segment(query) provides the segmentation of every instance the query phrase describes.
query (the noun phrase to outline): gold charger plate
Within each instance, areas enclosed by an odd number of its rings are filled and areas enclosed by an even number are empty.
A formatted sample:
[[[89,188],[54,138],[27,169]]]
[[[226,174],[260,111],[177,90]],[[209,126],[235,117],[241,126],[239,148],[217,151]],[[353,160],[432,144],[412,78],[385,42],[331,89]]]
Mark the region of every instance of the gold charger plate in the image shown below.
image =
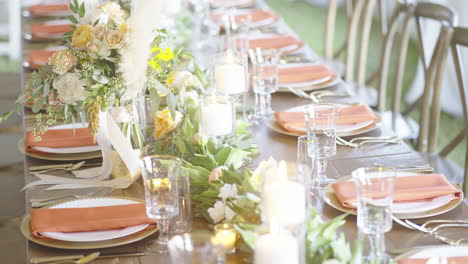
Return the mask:
[[[339,132],[336,133],[336,136],[340,137],[344,137],[357,135],[369,132],[379,127],[382,123],[382,119],[380,115],[376,112],[374,112],[378,119],[374,122],[365,127],[349,131]],[[306,135],[304,134],[300,134],[288,131],[283,128],[279,125],[278,125],[274,116],[275,115],[271,115],[265,120],[265,124],[271,129],[281,134],[298,137],[299,136]],[[291,109],[287,109],[286,112]]]
[[[64,154],[53,153],[39,152],[29,152],[25,151],[24,139],[23,139],[18,142],[18,150],[22,153],[30,157],[31,157],[44,160],[59,161],[73,161],[93,159],[102,157],[102,155],[101,151],[95,151],[82,153]]]
[[[157,226],[153,228],[144,230],[137,233],[133,234],[127,236],[109,240],[104,241],[88,242],[75,242],[63,241],[51,239],[40,239],[35,237],[31,234],[30,223],[30,216],[28,213],[22,220],[20,228],[22,234],[29,240],[38,244],[45,246],[62,249],[74,249],[78,250],[87,249],[94,249],[114,247],[131,243],[141,240],[153,234],[158,230]],[[91,197],[94,198],[111,198],[126,199],[144,203],[144,201],[140,199],[127,197],[111,196],[106,196],[102,197]],[[66,202],[74,200],[87,199],[89,198],[82,198],[78,199],[70,199],[62,201],[57,204]],[[47,208],[55,205],[55,204],[47,206]]]
[[[460,191],[461,195],[459,199],[453,199],[446,204],[440,207],[430,210],[414,213],[395,213],[394,216],[401,219],[416,219],[421,218],[430,217],[442,214],[456,208],[464,199],[464,195],[461,189],[454,185],[459,191]],[[346,213],[350,213],[356,215],[356,210],[344,207],[338,199],[333,189],[330,184],[325,187],[324,192],[324,201],[329,205],[334,208],[338,210]],[[342,182],[346,181],[352,177],[348,176],[341,178],[336,182]]]

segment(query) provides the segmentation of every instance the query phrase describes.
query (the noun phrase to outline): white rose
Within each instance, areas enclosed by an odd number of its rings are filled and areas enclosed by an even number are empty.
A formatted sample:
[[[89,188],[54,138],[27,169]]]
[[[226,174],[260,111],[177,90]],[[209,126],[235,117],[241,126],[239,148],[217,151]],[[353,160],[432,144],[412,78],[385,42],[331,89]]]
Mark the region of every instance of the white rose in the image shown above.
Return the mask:
[[[213,221],[214,223],[218,223],[224,219],[225,217],[225,211],[224,204],[222,201],[218,201],[214,204],[215,205],[207,210],[207,211],[210,217]]]
[[[64,102],[70,104],[74,104],[78,101],[84,100],[88,94],[84,87],[86,84],[85,80],[80,79],[81,75],[78,73],[66,73],[56,78],[53,82],[53,86],[58,92],[60,99]]]
[[[180,91],[189,87],[196,87],[201,85],[201,84],[198,78],[190,72],[188,71],[182,71],[178,73],[177,74],[172,84],[172,86],[176,88]]]
[[[237,196],[238,194],[238,192],[237,185],[233,184],[225,184],[221,187],[219,195],[218,193],[218,197],[220,198],[224,201],[229,198],[233,198]]]
[[[225,214],[226,220],[230,221],[231,220],[235,218],[237,214],[228,206],[225,206]]]

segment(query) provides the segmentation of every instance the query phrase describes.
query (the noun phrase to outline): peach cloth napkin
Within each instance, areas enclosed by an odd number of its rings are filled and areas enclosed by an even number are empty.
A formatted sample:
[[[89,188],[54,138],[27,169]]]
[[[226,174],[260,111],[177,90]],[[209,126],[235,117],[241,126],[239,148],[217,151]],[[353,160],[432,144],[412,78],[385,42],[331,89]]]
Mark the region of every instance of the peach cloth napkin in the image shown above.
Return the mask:
[[[291,51],[296,50],[302,47],[304,44],[303,42],[292,36],[288,35],[277,35],[279,36],[268,37],[256,39],[251,39],[249,42],[250,48],[253,49],[259,48],[266,49],[272,48],[276,49],[289,48],[286,50]],[[293,47],[290,50],[289,47]]]
[[[228,5],[233,7],[240,6],[248,5],[252,4],[256,2],[256,0],[212,0],[211,3],[215,6],[222,6],[228,4]]]
[[[326,66],[322,64],[317,65],[308,65],[295,67],[279,68],[279,84],[286,84],[312,81],[322,79],[328,77],[334,77],[337,75]]]
[[[55,50],[34,50],[36,51],[31,51],[28,58],[29,67],[33,69],[38,69],[45,65],[48,61],[51,56],[57,51]]]
[[[430,260],[428,259],[403,259],[396,262],[399,264],[425,264]],[[447,258],[449,264],[464,264],[468,263],[468,256],[462,256],[460,257],[451,257]]]
[[[252,10],[252,11],[246,14],[239,14],[234,17],[235,21],[238,22],[244,21],[248,16],[251,16],[251,22],[255,23],[270,19],[272,19],[275,21],[280,18],[278,16],[272,12],[267,10]],[[212,14],[212,17],[216,19],[221,19],[224,14],[225,13],[214,13],[216,14]]]
[[[36,5],[33,5],[29,7],[29,11],[32,16],[40,17],[45,16],[56,15],[54,14],[61,13],[59,14],[69,11],[69,5],[67,4],[40,4]]]
[[[427,175],[422,175],[403,177],[395,177],[394,195],[393,202],[406,202],[430,199],[449,194],[458,194],[461,192],[449,182],[443,174],[429,174]],[[356,208],[351,204],[357,201],[355,186],[354,181],[349,181],[345,182],[341,182],[332,184],[332,187],[337,197],[344,207],[351,208]],[[377,191],[374,196],[378,197],[379,193]]]
[[[72,128],[70,129],[51,129],[41,136],[41,141],[35,141],[33,133],[31,131],[27,131],[25,137],[25,141],[26,151],[32,152],[37,151],[31,147],[39,147],[62,148],[72,147],[89,146],[96,145],[90,132],[89,128]]]
[[[30,30],[32,37],[33,40],[46,40],[56,38],[61,36],[67,32],[68,32],[74,29],[70,26],[73,24],[69,23],[59,24],[50,25],[42,23],[32,24]]]
[[[31,218],[30,225],[32,234],[37,237],[42,238],[41,232],[81,232],[120,229],[127,227],[145,224],[155,225],[155,221],[149,218],[146,213],[145,204],[141,203],[136,204],[81,208],[66,208],[54,209],[44,208],[31,210],[30,214]]]
[[[355,105],[347,107],[341,108],[338,115],[337,125],[345,125],[363,122],[366,121],[372,121],[377,120],[377,117],[371,109],[366,105]],[[303,112],[275,112],[275,118],[278,124],[285,129],[291,132],[303,134],[307,133],[306,132],[306,124]]]

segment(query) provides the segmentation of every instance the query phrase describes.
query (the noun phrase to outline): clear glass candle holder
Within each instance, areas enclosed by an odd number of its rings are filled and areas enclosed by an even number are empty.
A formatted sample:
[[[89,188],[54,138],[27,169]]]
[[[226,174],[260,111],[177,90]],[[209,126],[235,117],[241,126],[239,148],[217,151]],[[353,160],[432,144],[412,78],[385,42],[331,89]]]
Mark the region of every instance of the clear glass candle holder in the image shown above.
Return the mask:
[[[302,241],[300,233],[295,233],[274,223],[270,223],[269,225],[263,225],[257,228],[254,237],[254,264],[282,264],[286,263],[291,264],[302,264],[305,258],[305,250]]]
[[[247,69],[247,58],[246,54],[242,52],[237,52],[230,49],[227,50],[214,56],[213,67],[214,87],[217,94],[229,95],[234,96],[239,96],[243,94],[248,90]]]
[[[235,113],[234,104],[228,96],[216,95],[205,95],[202,99],[200,110],[200,128],[203,134],[204,135],[211,138],[222,140],[233,135],[235,132]]]
[[[215,225],[214,230],[215,233],[214,238],[216,242],[224,248],[226,254],[231,254],[235,252],[236,250],[237,232],[235,229],[234,225],[227,223],[221,223],[223,224],[219,224]]]

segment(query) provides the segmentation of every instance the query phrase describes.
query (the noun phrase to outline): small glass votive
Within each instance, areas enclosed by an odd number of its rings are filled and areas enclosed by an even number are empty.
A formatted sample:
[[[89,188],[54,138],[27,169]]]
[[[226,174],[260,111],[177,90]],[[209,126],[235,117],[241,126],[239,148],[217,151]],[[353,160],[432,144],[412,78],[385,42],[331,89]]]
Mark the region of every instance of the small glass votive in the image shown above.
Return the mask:
[[[235,253],[236,249],[235,245],[237,240],[237,232],[232,224],[224,223],[222,224],[217,224],[214,228],[215,234],[213,238],[216,242],[224,248],[226,254],[230,254]]]
[[[229,49],[226,51],[216,55],[213,62],[213,67],[215,90],[217,94],[232,95],[241,95],[246,92],[248,88],[247,85],[248,84],[247,77],[247,57],[245,53],[233,51]]]
[[[235,130],[235,113],[234,106],[232,102],[229,97],[225,96],[215,95],[205,95],[202,99],[200,110],[200,124],[203,135],[216,139],[222,139],[230,136],[234,134]]]

